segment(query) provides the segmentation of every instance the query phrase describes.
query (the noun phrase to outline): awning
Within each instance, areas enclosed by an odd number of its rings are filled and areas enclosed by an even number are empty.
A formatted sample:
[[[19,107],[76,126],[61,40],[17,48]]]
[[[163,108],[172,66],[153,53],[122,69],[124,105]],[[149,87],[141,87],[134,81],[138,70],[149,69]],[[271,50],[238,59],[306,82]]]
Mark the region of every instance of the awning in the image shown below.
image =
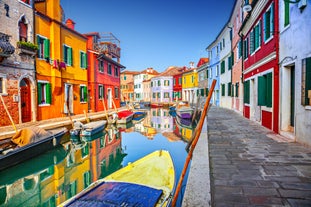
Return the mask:
[[[7,41],[9,40],[9,36],[5,34],[1,33],[0,34],[0,56],[7,57],[8,57],[14,53],[15,51],[15,47],[9,43],[11,42]]]

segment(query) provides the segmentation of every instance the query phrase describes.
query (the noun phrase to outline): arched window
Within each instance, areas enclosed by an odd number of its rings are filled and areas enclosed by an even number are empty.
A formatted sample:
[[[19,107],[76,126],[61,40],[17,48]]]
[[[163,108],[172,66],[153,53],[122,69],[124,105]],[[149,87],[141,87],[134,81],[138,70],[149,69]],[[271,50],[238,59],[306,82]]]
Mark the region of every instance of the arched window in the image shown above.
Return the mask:
[[[24,18],[23,16],[19,22],[19,37],[20,41],[25,41],[25,42],[29,41],[27,39],[27,30],[28,30],[26,22],[25,17]]]

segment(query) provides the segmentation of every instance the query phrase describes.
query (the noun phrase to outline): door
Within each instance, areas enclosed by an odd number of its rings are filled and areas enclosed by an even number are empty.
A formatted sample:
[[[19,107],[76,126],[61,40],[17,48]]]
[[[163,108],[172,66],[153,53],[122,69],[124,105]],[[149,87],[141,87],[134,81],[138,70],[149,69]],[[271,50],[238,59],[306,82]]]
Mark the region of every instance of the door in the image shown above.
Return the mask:
[[[108,107],[109,109],[112,108],[112,92],[111,88],[108,88],[107,91],[107,97]]]
[[[295,107],[295,67],[293,66],[291,67],[290,84],[291,88],[290,89],[290,126],[294,127],[294,123]]]
[[[21,107],[22,123],[31,121],[31,100],[30,87],[29,82],[27,79],[23,79],[20,83],[20,88],[21,102]]]
[[[68,114],[68,108],[71,114],[73,114],[73,92],[72,85],[70,84],[65,84],[64,91],[65,89],[64,94],[65,94],[64,101],[64,113]]]

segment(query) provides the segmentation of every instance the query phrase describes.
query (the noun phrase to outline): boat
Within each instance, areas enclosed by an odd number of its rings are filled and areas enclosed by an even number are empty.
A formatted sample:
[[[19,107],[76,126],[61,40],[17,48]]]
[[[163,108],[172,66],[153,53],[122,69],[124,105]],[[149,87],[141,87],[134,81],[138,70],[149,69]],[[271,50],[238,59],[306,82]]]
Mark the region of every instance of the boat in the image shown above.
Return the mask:
[[[193,113],[194,112],[193,107],[192,109],[188,102],[182,101],[180,102],[176,105],[176,115],[183,119],[192,119]]]
[[[171,203],[173,189],[175,182],[175,171],[172,159],[168,151],[162,150],[157,150],[134,162],[130,163],[126,166],[102,179],[93,183],[87,188],[75,196],[61,204],[62,207],[73,206],[147,206],[145,207],[154,206],[167,206]]]
[[[162,108],[163,107],[163,103],[151,103],[150,106],[152,108]]]
[[[118,117],[116,121],[117,124],[124,124],[129,122],[132,121],[134,113],[133,111],[129,110],[122,110],[124,111],[120,111],[116,114],[118,114]]]
[[[134,111],[133,117],[133,121],[138,121],[142,119],[146,116],[147,113],[144,111],[136,111],[135,113]]]
[[[83,137],[91,136],[99,132],[104,130],[105,126],[107,125],[107,121],[105,120],[99,120],[101,121],[96,121],[85,124],[84,124],[80,133],[80,136]]]
[[[56,129],[46,130],[42,128],[33,126],[33,127],[26,128],[19,131],[10,139],[2,142],[0,146],[0,170],[11,167],[15,165],[23,162],[29,159],[37,156],[47,151],[52,149],[60,144],[62,136],[68,131],[65,127],[58,128]]]

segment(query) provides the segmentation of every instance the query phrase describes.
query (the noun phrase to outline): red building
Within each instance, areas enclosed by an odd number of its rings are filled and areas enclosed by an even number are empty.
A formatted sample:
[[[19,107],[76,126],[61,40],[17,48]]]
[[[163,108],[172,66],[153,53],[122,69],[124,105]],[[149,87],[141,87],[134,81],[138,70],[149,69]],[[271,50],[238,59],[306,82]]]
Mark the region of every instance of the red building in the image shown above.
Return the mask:
[[[181,67],[183,68],[178,68],[178,72],[177,73],[173,75],[173,100],[175,101],[176,99],[180,101],[182,100],[182,76],[183,72],[187,70],[187,68],[185,67]]]
[[[113,108],[113,101],[118,108],[120,105],[120,73],[125,67],[119,63],[120,61],[120,52],[119,41],[113,34],[109,33],[100,34],[97,32],[84,34],[88,37],[87,45],[88,53],[87,51],[88,59],[88,90],[89,100],[88,110],[95,112],[104,110],[103,103],[106,105],[106,109]]]
[[[259,123],[264,126],[278,133],[279,115],[279,69],[278,65],[279,59],[279,51],[278,12],[278,0],[273,0],[263,1],[253,0],[244,14],[246,15],[240,30],[243,42],[243,69],[244,91],[244,116]]]

